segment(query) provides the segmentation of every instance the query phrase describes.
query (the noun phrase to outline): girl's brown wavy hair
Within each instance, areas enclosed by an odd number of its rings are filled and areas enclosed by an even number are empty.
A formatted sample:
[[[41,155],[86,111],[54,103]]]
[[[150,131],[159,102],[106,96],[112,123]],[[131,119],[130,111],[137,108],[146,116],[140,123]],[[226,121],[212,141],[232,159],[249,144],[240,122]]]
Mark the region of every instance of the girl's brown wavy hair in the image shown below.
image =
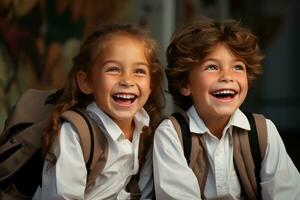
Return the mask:
[[[46,158],[52,165],[57,161],[53,151],[54,144],[60,134],[61,119],[60,117],[63,112],[75,106],[84,107],[91,103],[93,99],[92,95],[87,95],[81,92],[77,84],[76,75],[79,71],[83,71],[90,75],[92,66],[97,56],[101,53],[106,42],[116,36],[125,35],[141,42],[145,48],[145,54],[149,65],[150,71],[151,81],[150,85],[151,89],[151,93],[144,107],[150,117],[150,123],[149,127],[144,127],[143,131],[143,135],[148,137],[147,143],[151,143],[154,131],[161,119],[162,111],[164,104],[164,99],[162,86],[163,82],[163,70],[158,55],[158,47],[156,42],[144,31],[130,25],[107,25],[97,29],[86,38],[82,44],[78,55],[73,58],[73,66],[68,75],[67,83],[63,89],[62,93],[53,112],[51,122],[48,128],[44,131],[43,138],[43,151]]]
[[[253,82],[262,71],[262,64],[261,64],[263,57],[260,51],[258,39],[249,29],[242,27],[238,21],[232,20],[217,21],[207,18],[203,18],[199,20],[188,24],[174,33],[166,52],[167,64],[166,74],[168,79],[168,90],[174,98],[175,103],[185,110],[187,110],[193,103],[191,97],[188,97],[181,95],[180,90],[188,81],[189,72],[194,65],[200,64],[205,57],[213,51],[218,44],[224,44],[231,50],[233,54],[240,58],[246,64],[249,87],[253,86]]]

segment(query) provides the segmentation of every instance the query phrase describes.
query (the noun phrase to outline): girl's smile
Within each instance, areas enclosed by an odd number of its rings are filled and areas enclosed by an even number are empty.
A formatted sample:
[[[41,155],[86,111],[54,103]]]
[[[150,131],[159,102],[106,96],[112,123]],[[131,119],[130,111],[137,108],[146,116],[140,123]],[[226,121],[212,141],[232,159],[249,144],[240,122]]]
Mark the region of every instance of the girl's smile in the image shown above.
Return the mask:
[[[112,95],[113,100],[118,103],[121,107],[127,107],[134,103],[135,101],[138,97],[137,95],[130,93],[117,93]]]
[[[90,78],[86,78],[86,92],[91,94],[93,94],[96,104],[120,126],[125,123],[125,124],[130,125],[134,116],[143,106],[146,102],[151,92],[150,83],[150,73],[147,59],[146,57],[144,44],[138,40],[126,35],[119,35],[111,38],[103,44],[103,47],[92,68]]]

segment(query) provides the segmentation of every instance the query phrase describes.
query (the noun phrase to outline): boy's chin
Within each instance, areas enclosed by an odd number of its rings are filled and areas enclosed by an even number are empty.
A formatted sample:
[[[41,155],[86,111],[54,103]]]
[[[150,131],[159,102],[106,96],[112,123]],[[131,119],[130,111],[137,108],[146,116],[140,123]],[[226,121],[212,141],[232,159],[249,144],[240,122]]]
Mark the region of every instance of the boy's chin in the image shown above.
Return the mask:
[[[237,109],[238,108],[223,108],[221,109],[217,109],[216,111],[216,115],[220,116],[221,118],[221,116],[226,117],[231,117]]]

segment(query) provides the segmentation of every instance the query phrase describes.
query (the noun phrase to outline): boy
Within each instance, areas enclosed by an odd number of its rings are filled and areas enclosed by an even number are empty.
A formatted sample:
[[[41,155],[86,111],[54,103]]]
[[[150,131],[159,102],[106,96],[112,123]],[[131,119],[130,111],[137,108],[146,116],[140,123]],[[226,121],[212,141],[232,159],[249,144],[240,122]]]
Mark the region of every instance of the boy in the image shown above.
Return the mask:
[[[263,58],[260,52],[257,38],[247,29],[240,26],[238,22],[232,20],[222,21],[214,21],[210,19],[205,19],[187,25],[175,33],[167,50],[168,69],[166,70],[169,90],[175,101],[186,113],[189,123],[189,131],[200,138],[209,168],[204,187],[200,189],[200,181],[185,159],[183,149],[173,124],[169,119],[164,120],[157,128],[154,139],[153,160],[154,170],[155,190],[157,199],[199,199],[203,198],[238,199],[257,199],[247,195],[238,175],[234,161],[233,153],[234,149],[233,136],[237,130],[251,130],[248,120],[239,108],[245,99],[249,88],[261,71],[261,62]],[[267,119],[267,148],[261,164],[260,181],[262,199],[300,199],[300,175],[286,151],[284,145],[276,128],[272,121]]]

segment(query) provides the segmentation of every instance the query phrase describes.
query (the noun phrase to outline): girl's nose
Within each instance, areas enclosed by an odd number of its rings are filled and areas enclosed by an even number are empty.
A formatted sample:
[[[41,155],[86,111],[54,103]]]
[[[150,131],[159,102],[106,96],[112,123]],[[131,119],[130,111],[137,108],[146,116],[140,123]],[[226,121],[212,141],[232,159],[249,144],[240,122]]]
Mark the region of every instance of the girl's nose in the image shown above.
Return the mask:
[[[120,85],[126,87],[130,87],[134,86],[134,82],[133,78],[129,75],[126,75],[122,76],[122,77],[119,83]]]

